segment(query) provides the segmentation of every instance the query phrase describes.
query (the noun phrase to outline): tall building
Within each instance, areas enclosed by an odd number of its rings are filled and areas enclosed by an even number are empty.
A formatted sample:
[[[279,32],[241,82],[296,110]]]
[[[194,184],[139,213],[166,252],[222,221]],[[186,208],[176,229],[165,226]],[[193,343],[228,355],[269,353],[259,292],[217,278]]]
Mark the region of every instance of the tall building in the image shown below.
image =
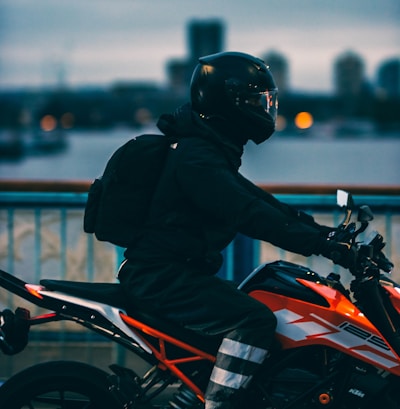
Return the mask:
[[[384,94],[384,96],[389,97],[400,97],[400,58],[394,58],[389,60],[384,61],[380,66],[378,70],[378,77],[377,79],[379,92]]]
[[[203,20],[192,20],[188,23],[187,30],[188,58],[182,60],[176,59],[172,59],[167,62],[167,73],[170,87],[178,94],[182,95],[187,91],[191,76],[194,68],[198,62],[199,57],[216,53],[223,51],[224,43],[225,28],[222,20],[216,19],[207,19]]]
[[[337,115],[346,118],[364,118],[369,116],[372,108],[372,94],[365,76],[365,68],[363,59],[357,54],[351,51],[340,54],[334,63],[334,81],[337,109]]]
[[[282,95],[286,93],[289,89],[289,65],[287,59],[281,54],[275,51],[270,51],[262,57],[264,61],[269,67],[274,78],[276,84],[279,90],[279,94]]]
[[[354,52],[348,51],[338,57],[334,63],[334,75],[335,91],[338,96],[357,97],[362,93],[365,82],[364,73],[364,63],[362,58]]]
[[[193,63],[197,63],[199,57],[220,52],[224,49],[224,26],[221,20],[217,19],[207,19],[205,20],[193,20],[189,22],[188,27],[189,60]]]
[[[400,58],[393,58],[382,62],[377,71],[377,85],[375,98],[376,104],[374,112],[375,118],[381,129],[390,131],[391,130],[400,130],[400,119],[399,115],[400,109]]]

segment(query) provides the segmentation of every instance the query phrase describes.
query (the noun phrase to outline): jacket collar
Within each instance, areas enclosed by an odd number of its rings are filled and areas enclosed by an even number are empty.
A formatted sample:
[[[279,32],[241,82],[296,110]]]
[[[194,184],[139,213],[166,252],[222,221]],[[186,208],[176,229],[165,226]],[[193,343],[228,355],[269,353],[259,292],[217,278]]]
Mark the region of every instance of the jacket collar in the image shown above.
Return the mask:
[[[177,138],[196,137],[209,141],[219,147],[227,157],[229,161],[237,171],[241,164],[241,157],[243,153],[243,147],[246,142],[242,143],[236,135],[234,130],[230,129],[229,123],[223,119],[218,117],[214,117],[206,118],[192,110],[190,103],[181,106],[172,114],[165,114],[161,115],[157,123],[157,127],[167,136],[173,136]]]

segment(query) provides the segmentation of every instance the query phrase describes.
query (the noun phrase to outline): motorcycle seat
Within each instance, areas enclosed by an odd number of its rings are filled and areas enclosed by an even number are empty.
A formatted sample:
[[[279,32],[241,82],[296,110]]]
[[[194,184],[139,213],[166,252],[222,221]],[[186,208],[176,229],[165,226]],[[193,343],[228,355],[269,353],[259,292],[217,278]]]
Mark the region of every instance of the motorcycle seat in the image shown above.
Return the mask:
[[[47,290],[56,291],[102,303],[120,308],[126,309],[127,306],[124,295],[120,286],[118,283],[107,283],[99,282],[97,283],[47,279],[40,280],[40,284],[46,288]]]
[[[119,283],[96,283],[60,280],[46,279],[42,279],[39,283],[48,290],[62,292],[71,295],[105,304],[122,309],[131,317],[155,329],[208,353],[215,354],[221,342],[221,338],[217,337],[203,336],[189,329],[187,329],[173,322],[162,317],[158,317],[141,310],[136,307],[130,307]]]

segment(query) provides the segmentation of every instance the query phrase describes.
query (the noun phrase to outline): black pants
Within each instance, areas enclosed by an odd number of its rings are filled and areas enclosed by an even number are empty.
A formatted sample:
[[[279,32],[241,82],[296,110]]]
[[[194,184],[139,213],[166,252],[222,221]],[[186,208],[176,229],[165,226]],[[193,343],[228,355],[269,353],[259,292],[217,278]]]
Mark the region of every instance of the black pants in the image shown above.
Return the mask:
[[[269,308],[235,288],[233,284],[212,275],[205,275],[190,263],[148,263],[127,261],[120,270],[119,279],[133,306],[137,304],[142,309],[175,322],[186,328],[207,336],[220,336],[222,342],[206,395],[206,408],[231,408],[226,402],[232,398],[237,390],[246,385],[260,365],[265,359],[272,344],[277,320]]]

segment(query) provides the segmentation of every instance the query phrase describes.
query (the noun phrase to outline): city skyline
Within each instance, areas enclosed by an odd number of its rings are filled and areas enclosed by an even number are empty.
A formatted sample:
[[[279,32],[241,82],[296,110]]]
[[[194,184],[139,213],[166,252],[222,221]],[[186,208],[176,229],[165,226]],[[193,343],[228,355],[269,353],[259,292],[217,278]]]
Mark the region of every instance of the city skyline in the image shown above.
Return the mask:
[[[104,0],[81,2],[73,0],[67,3],[55,3],[49,0],[2,0],[0,7],[0,89],[15,87],[52,85],[63,80],[69,86],[88,85],[106,85],[118,81],[147,80],[162,83],[167,82],[166,63],[172,58],[184,58],[188,55],[187,26],[190,20],[213,18],[221,20],[225,27],[225,50],[238,50],[262,56],[271,51],[275,51],[285,56],[289,62],[290,87],[294,89],[307,89],[311,91],[333,91],[333,67],[335,58],[349,50],[357,54],[365,61],[365,76],[371,81],[375,80],[379,65],[386,60],[400,56],[400,6],[397,0],[383,0],[378,4],[371,0],[337,1],[328,8],[318,0],[309,0],[301,2],[248,0],[245,5],[235,1],[228,6],[223,2],[205,0],[201,4],[178,0],[164,1],[117,0],[113,2]]]

